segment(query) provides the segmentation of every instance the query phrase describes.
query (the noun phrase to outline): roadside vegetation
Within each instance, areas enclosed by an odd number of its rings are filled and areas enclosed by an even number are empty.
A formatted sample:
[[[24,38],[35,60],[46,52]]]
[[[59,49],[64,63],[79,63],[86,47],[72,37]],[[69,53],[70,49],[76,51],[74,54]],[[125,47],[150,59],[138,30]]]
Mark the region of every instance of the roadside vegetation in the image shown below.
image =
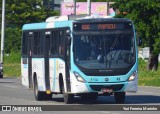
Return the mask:
[[[11,77],[20,77],[21,73],[20,56],[21,58],[20,52],[11,52],[11,54],[5,55],[4,58],[3,71],[4,69],[4,76]]]
[[[143,61],[145,60],[139,59],[139,85],[144,86],[160,86],[160,69],[159,67],[157,71],[153,70],[155,71],[150,71],[146,70],[146,66],[147,62]]]

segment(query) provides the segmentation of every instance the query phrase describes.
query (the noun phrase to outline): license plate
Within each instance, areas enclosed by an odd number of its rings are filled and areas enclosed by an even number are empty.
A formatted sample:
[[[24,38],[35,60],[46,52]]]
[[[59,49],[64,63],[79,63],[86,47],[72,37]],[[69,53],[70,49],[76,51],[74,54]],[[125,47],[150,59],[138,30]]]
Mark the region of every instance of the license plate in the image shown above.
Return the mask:
[[[106,88],[102,88],[101,91],[104,93],[109,93],[113,92],[113,89],[109,88],[110,89]]]

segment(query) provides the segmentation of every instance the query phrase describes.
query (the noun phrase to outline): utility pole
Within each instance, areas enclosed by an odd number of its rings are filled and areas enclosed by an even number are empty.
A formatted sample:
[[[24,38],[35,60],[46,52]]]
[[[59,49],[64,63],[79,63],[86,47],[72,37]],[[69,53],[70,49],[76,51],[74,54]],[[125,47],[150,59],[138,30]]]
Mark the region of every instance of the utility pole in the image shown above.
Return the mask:
[[[87,15],[91,15],[91,1],[89,0],[87,0]]]
[[[107,17],[109,14],[109,2],[107,0]]]
[[[76,0],[74,0],[74,15],[76,15]]]
[[[1,63],[3,63],[4,49],[4,43],[5,29],[5,0],[3,0],[2,5],[2,18],[1,31]]]

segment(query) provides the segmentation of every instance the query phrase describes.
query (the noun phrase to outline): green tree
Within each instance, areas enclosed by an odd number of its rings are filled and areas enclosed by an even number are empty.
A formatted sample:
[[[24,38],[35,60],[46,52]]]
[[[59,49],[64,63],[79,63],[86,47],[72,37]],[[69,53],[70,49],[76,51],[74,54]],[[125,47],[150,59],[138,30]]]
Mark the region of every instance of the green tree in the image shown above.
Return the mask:
[[[160,4],[159,0],[114,0],[115,2],[115,4],[113,6],[114,8],[119,10],[119,14],[116,15],[116,17],[129,18],[134,21],[134,22],[138,36],[142,38],[144,43],[143,45],[145,46],[149,46],[150,48],[150,55],[147,67],[148,70],[157,70],[158,66],[158,55],[160,52],[160,24],[159,26],[160,20]]]
[[[23,25],[27,23],[36,23],[40,22],[45,21],[46,18],[51,16],[58,15],[59,15],[59,12],[57,11],[53,11],[52,9],[43,6],[42,0],[6,0],[6,10],[5,14],[6,14],[5,18],[6,25],[5,23],[6,28],[5,33],[5,47],[4,49],[6,53],[10,53],[16,51],[20,51],[21,47],[21,30]],[[1,11],[2,13],[2,0],[0,0],[0,13]],[[0,18],[1,16],[1,12],[0,14]],[[1,23],[1,18],[0,20]]]
[[[21,47],[21,29],[19,28],[9,28],[11,27],[7,28],[6,27],[5,34],[6,32],[5,37],[5,45],[4,43],[5,48],[4,49],[5,53],[18,52],[20,51]]]
[[[16,27],[14,26],[22,27],[23,24],[28,23],[33,23],[38,22],[45,21],[46,18],[50,16],[58,15],[59,13],[57,11],[53,11],[53,10],[43,6],[42,1],[43,0],[8,0],[6,6],[6,23],[8,28],[8,26],[11,27]]]
[[[92,2],[110,2],[115,0],[89,0]],[[87,2],[87,0],[76,0],[76,2]]]

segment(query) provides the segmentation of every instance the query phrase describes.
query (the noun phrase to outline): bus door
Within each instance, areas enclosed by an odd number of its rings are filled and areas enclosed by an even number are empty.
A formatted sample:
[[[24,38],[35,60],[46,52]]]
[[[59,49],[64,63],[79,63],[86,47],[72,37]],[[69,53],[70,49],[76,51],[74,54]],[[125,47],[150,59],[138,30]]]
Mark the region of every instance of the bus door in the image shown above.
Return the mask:
[[[45,80],[46,90],[50,90],[50,81],[49,74],[50,76],[49,69],[49,62],[50,48],[50,42],[51,32],[50,31],[46,31],[45,34],[44,47],[44,59],[45,73]]]
[[[71,43],[70,30],[68,27],[66,30],[65,28],[65,33],[66,31],[65,35],[64,39],[65,37],[65,64],[66,62],[65,66],[66,80],[67,88],[67,92],[71,92],[70,77],[70,72],[69,74],[70,68],[70,47]]]
[[[33,43],[34,37],[33,32],[29,32],[28,45],[28,55],[27,53],[28,57],[28,74],[29,86],[30,90],[33,86],[32,73],[32,57],[33,47]]]

